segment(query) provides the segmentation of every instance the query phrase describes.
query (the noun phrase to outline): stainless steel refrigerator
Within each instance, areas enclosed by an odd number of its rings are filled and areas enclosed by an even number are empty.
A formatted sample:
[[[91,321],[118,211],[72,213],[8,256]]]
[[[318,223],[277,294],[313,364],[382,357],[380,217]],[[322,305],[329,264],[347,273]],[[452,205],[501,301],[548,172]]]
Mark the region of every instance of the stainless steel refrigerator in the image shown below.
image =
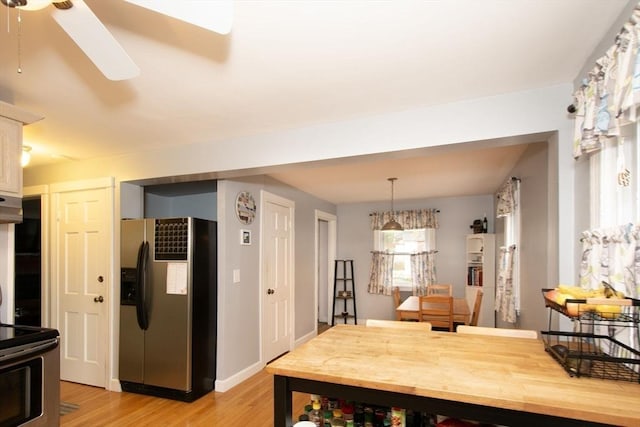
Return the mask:
[[[177,218],[121,220],[121,280],[119,378],[123,391],[141,393],[191,402],[214,388],[216,365],[217,245],[217,223],[212,221],[187,217]]]

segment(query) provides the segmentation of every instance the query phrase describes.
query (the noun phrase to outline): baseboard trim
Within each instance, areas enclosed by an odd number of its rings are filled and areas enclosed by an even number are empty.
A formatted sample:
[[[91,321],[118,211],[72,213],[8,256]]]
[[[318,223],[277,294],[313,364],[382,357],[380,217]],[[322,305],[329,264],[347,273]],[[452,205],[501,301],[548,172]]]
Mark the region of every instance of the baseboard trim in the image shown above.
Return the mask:
[[[312,330],[311,332],[294,341],[294,348],[296,348],[317,336],[317,332],[316,330]]]
[[[225,392],[261,371],[265,365],[261,362],[259,362],[251,366],[224,380],[216,380],[215,385],[215,392]]]

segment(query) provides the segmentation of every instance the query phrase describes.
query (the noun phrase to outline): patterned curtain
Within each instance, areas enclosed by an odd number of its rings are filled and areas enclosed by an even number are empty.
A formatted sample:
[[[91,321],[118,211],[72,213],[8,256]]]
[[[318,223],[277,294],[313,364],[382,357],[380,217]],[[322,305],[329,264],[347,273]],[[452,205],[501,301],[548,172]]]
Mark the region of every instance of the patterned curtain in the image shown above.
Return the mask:
[[[601,150],[605,139],[620,136],[620,125],[636,121],[636,108],[640,103],[640,52],[638,43],[640,31],[640,11],[637,5],[630,19],[618,34],[613,45],[608,49],[604,56],[598,59],[594,67],[583,81],[581,86],[574,94],[574,102],[572,106],[575,113],[573,150],[575,159],[584,154]]]
[[[413,294],[418,296],[426,294],[426,286],[436,283],[435,266],[435,251],[429,251],[427,252],[423,252],[410,255],[412,279],[412,288]]]
[[[437,215],[437,209],[416,209],[414,210],[393,211],[393,216],[397,222],[401,224],[404,229],[438,228]],[[371,213],[371,226],[372,230],[380,230],[392,217],[392,211],[385,211],[383,212],[375,212]]]
[[[372,261],[368,288],[368,292],[375,294],[391,295],[393,282],[393,267],[394,255],[378,251],[374,251],[372,254]]]
[[[501,313],[503,322],[516,323],[516,297],[513,286],[513,272],[515,249],[515,245],[500,248],[499,253],[498,275],[496,287],[496,293],[495,310]]]
[[[585,289],[599,289],[603,280],[617,290],[624,292],[626,296],[637,298],[640,293],[640,226],[632,224],[627,224],[622,226],[603,229],[586,231],[582,233],[583,250],[580,268],[580,286]]]
[[[512,179],[508,179],[497,192],[496,215],[498,218],[506,216],[515,212],[516,206],[515,196],[516,186],[516,182]]]
[[[582,233],[583,250],[580,268],[580,286],[584,289],[599,289],[603,280],[615,289],[624,292],[626,296],[637,299],[640,294],[640,226],[632,224],[627,224],[622,226],[603,229],[586,231]],[[607,335],[634,348],[638,348],[638,335],[634,332],[634,328],[610,328],[596,325],[595,333]],[[622,358],[635,356],[629,354],[622,346],[616,345],[614,347],[602,349],[613,356]],[[638,370],[638,366],[629,366],[633,369]],[[624,310],[631,310],[630,306]]]

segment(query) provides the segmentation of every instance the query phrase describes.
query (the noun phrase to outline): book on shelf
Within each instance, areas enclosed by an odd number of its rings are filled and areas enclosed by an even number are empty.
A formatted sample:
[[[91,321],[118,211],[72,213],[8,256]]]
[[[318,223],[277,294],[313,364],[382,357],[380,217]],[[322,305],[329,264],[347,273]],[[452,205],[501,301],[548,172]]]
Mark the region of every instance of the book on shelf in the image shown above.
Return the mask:
[[[482,266],[468,266],[467,283],[468,286],[483,286],[483,270]]]

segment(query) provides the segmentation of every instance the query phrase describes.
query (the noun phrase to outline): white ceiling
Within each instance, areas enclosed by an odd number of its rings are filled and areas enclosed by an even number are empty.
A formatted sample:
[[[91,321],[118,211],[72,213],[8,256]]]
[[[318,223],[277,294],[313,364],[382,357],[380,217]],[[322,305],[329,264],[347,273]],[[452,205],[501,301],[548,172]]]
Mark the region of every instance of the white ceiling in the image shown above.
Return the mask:
[[[141,69],[141,75],[131,80],[115,82],[106,79],[49,15],[53,6],[40,11],[22,12],[22,26],[19,38],[15,10],[0,6],[0,42],[0,100],[45,116],[45,120],[25,127],[25,143],[33,147],[34,165],[130,153],[179,144],[215,143],[231,138],[343,120],[571,82],[629,0],[553,0],[310,1],[235,1],[232,33],[224,36],[160,15],[119,0],[85,0]],[[492,192],[524,150],[508,142],[462,154],[442,150],[392,158],[350,159],[348,164],[313,165],[277,171],[274,177],[331,201],[379,200],[388,196],[387,176],[398,176],[397,191],[399,199]]]

